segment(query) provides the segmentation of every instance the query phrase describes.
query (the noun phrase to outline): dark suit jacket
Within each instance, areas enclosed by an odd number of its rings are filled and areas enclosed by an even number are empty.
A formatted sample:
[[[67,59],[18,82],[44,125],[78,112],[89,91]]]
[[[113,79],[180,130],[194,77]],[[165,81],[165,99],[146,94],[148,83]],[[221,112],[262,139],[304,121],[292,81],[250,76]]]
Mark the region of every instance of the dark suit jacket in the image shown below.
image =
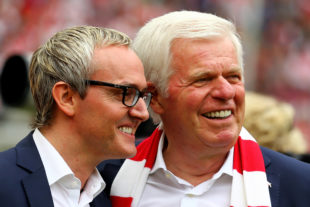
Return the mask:
[[[263,147],[261,147],[264,159],[266,170],[267,175],[267,179],[271,184],[270,192],[272,207],[310,207],[310,164],[306,163],[271,150]],[[110,161],[105,161],[98,166],[98,168],[107,184],[105,191],[109,196],[111,185],[119,169],[123,162],[123,160],[108,160]]]
[[[28,134],[21,142],[16,145],[16,147],[0,153],[0,207],[54,207],[50,189],[43,164],[38,151],[33,140],[32,133]],[[103,207],[110,207],[111,204],[104,191],[96,197],[90,205],[90,206]]]

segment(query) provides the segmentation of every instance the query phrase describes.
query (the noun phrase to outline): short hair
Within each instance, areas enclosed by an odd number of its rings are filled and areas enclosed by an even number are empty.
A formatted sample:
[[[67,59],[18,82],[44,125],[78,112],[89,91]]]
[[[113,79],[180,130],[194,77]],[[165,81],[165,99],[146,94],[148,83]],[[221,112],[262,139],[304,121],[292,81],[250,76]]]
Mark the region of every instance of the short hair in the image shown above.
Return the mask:
[[[167,87],[169,78],[173,73],[171,66],[171,46],[174,40],[178,38],[195,39],[210,39],[218,37],[230,37],[234,46],[236,47],[238,62],[243,74],[243,50],[239,36],[233,23],[227,20],[212,14],[193,11],[175,11],[153,19],[143,26],[138,32],[136,37],[133,41],[133,48],[143,63],[145,71],[146,80],[152,82],[155,86],[163,95],[168,96]],[[156,114],[150,108],[149,110],[154,123],[160,123],[160,116]]]
[[[89,26],[77,26],[60,31],[53,36],[44,44],[34,52],[30,64],[29,73],[30,85],[31,91],[36,109],[36,115],[32,125],[33,128],[40,127],[50,124],[53,108],[55,104],[52,94],[52,88],[56,82],[63,81],[69,84],[71,88],[77,91],[83,99],[86,93],[86,87],[84,79],[86,79],[94,72],[91,63],[94,50],[99,47],[103,47],[111,45],[131,47],[131,40],[127,35],[112,29]]]

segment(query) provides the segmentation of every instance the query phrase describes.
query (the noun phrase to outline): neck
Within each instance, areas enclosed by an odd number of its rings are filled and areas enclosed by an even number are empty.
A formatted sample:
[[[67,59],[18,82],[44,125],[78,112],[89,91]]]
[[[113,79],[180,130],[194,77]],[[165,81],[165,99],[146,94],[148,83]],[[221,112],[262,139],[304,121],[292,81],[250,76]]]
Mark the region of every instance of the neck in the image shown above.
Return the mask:
[[[218,172],[224,163],[228,154],[228,152],[216,154],[207,154],[203,152],[198,152],[189,148],[183,147],[174,146],[171,142],[168,146],[166,141],[165,147],[163,149],[163,155],[167,169],[172,172],[176,176],[185,180],[195,186],[211,178],[214,174]]]
[[[90,153],[85,153],[77,136],[70,132],[65,134],[65,131],[60,129],[55,129],[51,126],[47,127],[49,128],[40,129],[41,132],[45,137],[54,147],[62,157],[70,168],[74,174],[81,182],[81,188],[84,187],[89,177],[98,163],[92,162],[95,160],[90,158]]]

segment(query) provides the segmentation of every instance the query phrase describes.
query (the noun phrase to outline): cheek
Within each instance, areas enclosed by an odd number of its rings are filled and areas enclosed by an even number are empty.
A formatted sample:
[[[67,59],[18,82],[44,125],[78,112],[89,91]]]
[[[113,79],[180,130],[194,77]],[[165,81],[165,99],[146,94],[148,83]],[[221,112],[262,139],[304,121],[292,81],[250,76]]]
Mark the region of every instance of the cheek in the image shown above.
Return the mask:
[[[98,128],[102,127],[104,128],[106,127],[110,127],[120,120],[125,116],[126,112],[125,110],[118,105],[120,104],[114,103],[114,104],[105,100],[99,99],[98,97],[98,100],[95,100],[91,102],[85,103],[81,109],[80,107],[80,112],[81,116],[83,114],[84,121],[85,123],[89,123],[88,125],[95,127],[93,128],[100,127]]]
[[[239,87],[236,91],[236,99],[235,99],[237,107],[238,107],[240,118],[242,123],[244,119],[245,109],[245,92],[244,87]]]
[[[206,95],[206,90],[201,90],[198,88],[193,88],[195,89],[188,88],[184,94],[182,98],[184,103],[186,103],[186,106],[192,109],[194,109],[196,110],[201,106]]]
[[[243,86],[244,85],[241,85],[237,87],[236,90],[236,94],[237,104],[241,106],[241,109],[242,107],[244,111],[245,101],[245,90]]]
[[[180,87],[176,88],[170,88],[169,93],[169,97],[167,101],[167,107],[169,107],[174,111],[178,108],[181,112],[187,110],[198,110],[201,105],[206,94],[206,90],[201,90],[198,88],[189,87],[185,87],[181,88]]]
[[[126,117],[128,110],[124,110],[123,108],[114,106],[116,107],[106,107],[106,108],[102,110],[102,115],[101,119],[107,124],[119,122],[126,118]]]

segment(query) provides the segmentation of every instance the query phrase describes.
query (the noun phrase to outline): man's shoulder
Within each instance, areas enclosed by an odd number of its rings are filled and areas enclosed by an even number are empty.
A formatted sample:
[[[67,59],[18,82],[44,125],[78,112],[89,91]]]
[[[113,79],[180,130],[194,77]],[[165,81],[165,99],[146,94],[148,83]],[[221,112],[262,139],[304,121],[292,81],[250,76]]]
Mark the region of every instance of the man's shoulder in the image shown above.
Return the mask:
[[[286,155],[263,147],[261,149],[264,159],[266,171],[267,179],[270,184],[270,194],[273,207],[274,206],[309,206],[310,200],[309,194],[310,176],[310,164],[299,160],[295,158]]]
[[[24,169],[22,165],[19,164],[23,163],[23,161],[32,158],[30,157],[32,156],[28,155],[30,150],[32,153],[32,151],[37,150],[36,149],[35,145],[32,139],[32,134],[30,133],[17,144],[16,146],[1,152],[0,153],[0,168],[6,170],[0,170],[0,180],[14,178],[18,174],[22,173],[27,170]],[[36,157],[36,160],[39,160],[41,158]],[[4,175],[11,175],[8,178]],[[33,163],[31,159],[27,161]]]
[[[267,173],[269,168],[274,172],[278,172],[282,174],[284,173],[292,175],[309,175],[310,171],[310,164],[306,162],[302,161],[299,160],[295,158],[284,154],[279,152],[274,151],[264,147],[260,147],[263,155]]]
[[[11,169],[17,168],[16,167],[16,152],[15,148],[11,148],[5,151],[1,152],[0,153],[0,169],[3,169],[1,170],[0,171],[0,181],[2,176],[3,179],[3,175],[10,173]]]
[[[17,157],[16,146],[5,151],[0,152],[0,183],[1,189],[0,187],[1,206],[13,206],[18,203],[19,206],[25,206],[24,203],[26,203],[25,197],[23,195],[23,189],[22,185],[21,180],[27,173],[24,169],[19,166],[17,162]]]

